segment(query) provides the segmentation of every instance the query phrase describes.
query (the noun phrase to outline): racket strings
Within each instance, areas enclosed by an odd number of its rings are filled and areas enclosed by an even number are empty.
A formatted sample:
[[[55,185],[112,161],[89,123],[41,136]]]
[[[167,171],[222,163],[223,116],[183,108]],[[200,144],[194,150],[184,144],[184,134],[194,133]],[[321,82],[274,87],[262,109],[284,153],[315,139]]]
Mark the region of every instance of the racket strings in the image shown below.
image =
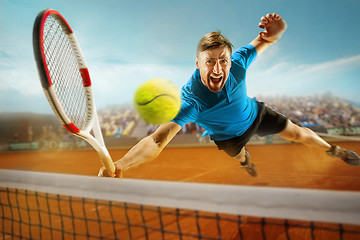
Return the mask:
[[[53,88],[65,112],[70,120],[80,129],[85,129],[88,123],[86,120],[89,119],[88,112],[86,108],[86,97],[82,79],[77,61],[76,54],[72,48],[69,40],[64,31],[64,29],[54,16],[49,16],[44,25],[44,52],[50,76],[53,84]]]

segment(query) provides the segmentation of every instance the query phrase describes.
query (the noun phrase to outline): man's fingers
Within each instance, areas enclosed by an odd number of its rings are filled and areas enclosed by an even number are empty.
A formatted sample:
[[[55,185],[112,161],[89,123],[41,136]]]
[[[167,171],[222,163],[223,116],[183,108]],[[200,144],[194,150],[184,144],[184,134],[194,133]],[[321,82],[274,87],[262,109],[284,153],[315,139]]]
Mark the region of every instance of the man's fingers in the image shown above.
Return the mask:
[[[265,18],[264,15],[261,19],[261,22],[266,24],[272,21],[275,21],[280,19],[281,18],[280,15],[276,14],[278,13],[275,13],[271,14],[267,14]]]
[[[98,175],[100,177],[104,176],[103,175],[103,168],[100,168]]]
[[[263,32],[261,32],[259,33],[261,38],[267,37],[266,34],[267,36],[267,32],[265,31]]]
[[[261,21],[262,23],[267,24],[268,23],[268,19],[267,18],[263,16],[262,18],[261,16]]]
[[[115,175],[111,173],[104,168],[101,168],[99,171],[98,176],[103,177],[112,177]]]
[[[259,27],[263,29],[266,29],[267,25],[275,21],[277,21],[281,20],[281,16],[276,13],[272,13],[274,14],[267,14],[266,17],[264,16],[261,17],[261,22],[259,23]]]
[[[267,14],[266,17],[264,16],[261,17],[261,22],[259,23],[259,27],[264,29],[265,27],[266,29],[267,24],[271,23],[270,22],[274,20],[274,16],[271,14]]]
[[[259,27],[264,29],[268,23],[269,21],[266,17],[262,16],[264,17],[261,17],[261,22],[259,23]]]
[[[115,172],[115,177],[118,178],[122,178],[123,176],[123,171],[120,169],[116,169]]]
[[[266,18],[271,21],[273,19],[273,15],[272,14],[268,14],[267,13]]]
[[[123,176],[123,171],[120,169],[116,168],[115,173],[112,173],[107,170],[103,167],[99,170],[98,176],[101,177],[111,177],[122,178]]]

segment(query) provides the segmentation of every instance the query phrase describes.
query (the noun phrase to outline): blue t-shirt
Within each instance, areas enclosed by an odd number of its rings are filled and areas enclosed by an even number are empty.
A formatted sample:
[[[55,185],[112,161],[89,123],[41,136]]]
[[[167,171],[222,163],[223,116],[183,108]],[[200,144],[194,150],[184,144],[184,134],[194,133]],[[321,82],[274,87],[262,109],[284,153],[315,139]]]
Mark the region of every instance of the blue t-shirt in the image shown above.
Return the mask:
[[[186,123],[194,122],[203,127],[213,140],[223,140],[232,138],[237,136],[241,136],[251,125],[257,116],[258,110],[256,99],[248,97],[245,81],[246,71],[256,57],[257,53],[254,46],[249,45],[239,49],[232,54],[231,59],[232,63],[229,76],[222,90],[216,93],[211,92],[201,81],[199,68],[194,73],[187,83],[181,89],[182,104],[179,113],[173,121],[183,127]]]

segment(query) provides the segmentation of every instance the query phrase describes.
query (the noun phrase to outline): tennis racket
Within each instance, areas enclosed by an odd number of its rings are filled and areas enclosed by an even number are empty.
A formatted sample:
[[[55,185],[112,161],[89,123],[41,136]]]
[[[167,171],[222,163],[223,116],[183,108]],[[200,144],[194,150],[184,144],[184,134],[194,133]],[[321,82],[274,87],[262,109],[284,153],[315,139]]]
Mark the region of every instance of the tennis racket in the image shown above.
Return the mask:
[[[91,79],[78,43],[73,31],[68,23],[60,13],[52,9],[46,9],[39,13],[34,23],[33,34],[33,45],[34,55],[40,79],[44,92],[51,107],[60,123],[72,134],[85,139],[98,153],[104,167],[111,173],[115,173],[115,166],[104,143],[99,124],[94,101],[91,85]]]

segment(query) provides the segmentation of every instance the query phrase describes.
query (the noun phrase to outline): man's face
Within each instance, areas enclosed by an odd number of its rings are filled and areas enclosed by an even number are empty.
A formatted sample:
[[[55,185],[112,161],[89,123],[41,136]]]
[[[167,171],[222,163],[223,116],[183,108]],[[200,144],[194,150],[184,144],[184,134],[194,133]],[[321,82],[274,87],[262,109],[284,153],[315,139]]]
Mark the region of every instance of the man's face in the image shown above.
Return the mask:
[[[209,49],[205,51],[199,53],[196,63],[197,68],[200,70],[201,81],[210,91],[215,92],[219,92],[223,88],[228,77],[231,65],[231,55],[230,50],[226,47],[221,47],[219,48]]]

